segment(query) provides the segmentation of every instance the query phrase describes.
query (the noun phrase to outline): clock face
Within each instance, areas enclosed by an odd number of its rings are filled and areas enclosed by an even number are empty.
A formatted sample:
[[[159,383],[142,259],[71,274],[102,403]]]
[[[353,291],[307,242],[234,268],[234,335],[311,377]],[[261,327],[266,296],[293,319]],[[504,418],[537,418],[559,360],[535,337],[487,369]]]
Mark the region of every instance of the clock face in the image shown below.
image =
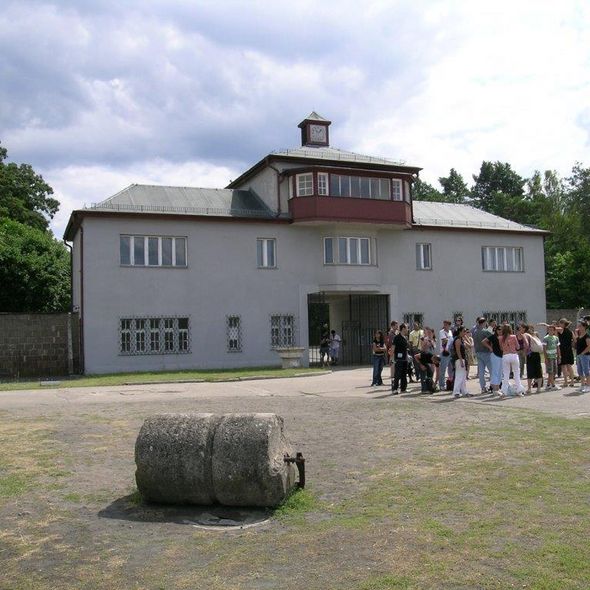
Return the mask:
[[[310,141],[315,142],[326,142],[326,138],[327,130],[325,126],[321,125],[313,125],[313,124],[309,126]]]

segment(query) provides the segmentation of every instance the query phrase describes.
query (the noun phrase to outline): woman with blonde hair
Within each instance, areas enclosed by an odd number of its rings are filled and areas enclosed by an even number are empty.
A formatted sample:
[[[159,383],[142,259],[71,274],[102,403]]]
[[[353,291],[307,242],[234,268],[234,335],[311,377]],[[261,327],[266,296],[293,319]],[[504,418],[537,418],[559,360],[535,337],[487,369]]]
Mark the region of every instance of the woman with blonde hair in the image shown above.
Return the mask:
[[[510,374],[513,373],[515,388],[516,393],[523,397],[525,390],[520,380],[520,364],[518,354],[519,345],[517,337],[512,333],[512,329],[510,325],[506,324],[502,326],[501,335],[499,339],[501,348],[503,353],[502,362],[503,375],[500,396],[504,397],[510,392]]]

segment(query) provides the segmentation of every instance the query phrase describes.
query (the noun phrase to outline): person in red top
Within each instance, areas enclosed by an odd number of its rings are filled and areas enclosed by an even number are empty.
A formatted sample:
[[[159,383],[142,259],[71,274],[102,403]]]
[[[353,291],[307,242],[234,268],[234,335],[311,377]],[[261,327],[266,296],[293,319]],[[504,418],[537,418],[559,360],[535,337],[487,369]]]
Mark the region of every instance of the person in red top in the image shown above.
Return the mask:
[[[517,337],[512,333],[512,329],[510,325],[506,324],[502,326],[502,333],[499,339],[500,344],[503,354],[502,361],[503,375],[500,396],[503,397],[508,394],[510,386],[510,374],[513,373],[516,393],[521,396],[524,396],[525,389],[520,380],[520,366],[519,357],[517,352],[520,347]]]

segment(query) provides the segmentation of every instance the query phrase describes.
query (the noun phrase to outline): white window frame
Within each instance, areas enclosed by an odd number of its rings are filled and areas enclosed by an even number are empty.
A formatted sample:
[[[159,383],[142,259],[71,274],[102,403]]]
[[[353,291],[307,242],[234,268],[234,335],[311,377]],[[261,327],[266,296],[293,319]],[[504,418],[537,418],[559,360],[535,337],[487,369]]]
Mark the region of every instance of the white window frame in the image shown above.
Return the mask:
[[[522,247],[490,246],[482,246],[482,268],[483,272],[524,272],[524,252]]]
[[[296,193],[298,197],[305,196],[311,196],[314,194],[314,190],[313,173],[308,173],[296,174]]]
[[[328,236],[323,238],[323,255],[324,265],[369,266],[373,265],[374,255],[374,251],[373,238],[356,236]],[[340,256],[340,240],[346,240],[346,259],[343,261]],[[326,245],[329,240],[332,244],[332,261],[327,260],[327,249]],[[368,255],[368,261],[363,263],[362,259],[363,243],[367,245]],[[354,248],[356,251],[356,258],[357,262],[351,262],[353,257],[352,252]],[[353,240],[356,240],[356,245],[353,245]]]
[[[403,183],[401,179],[391,179],[391,200],[399,202],[403,201]]]
[[[416,266],[417,270],[432,270],[432,248],[430,243],[416,243]],[[426,259],[425,252],[427,252],[428,263],[426,263]]]
[[[318,195],[323,196],[329,196],[329,177],[328,173],[322,172],[317,172],[317,191]]]
[[[261,269],[268,269],[277,268],[277,253],[276,238],[257,238],[257,248],[256,252],[257,262],[257,267]],[[272,263],[273,264],[269,263],[268,248],[269,244],[272,244],[273,254],[273,259]],[[260,242],[262,245],[262,253],[261,260],[258,259],[258,245]]]
[[[188,268],[187,248],[188,240],[186,236],[165,236],[145,235],[121,234],[119,237],[119,256],[120,266],[127,267],[154,268]],[[162,259],[162,239],[168,239],[172,240],[171,264],[163,264]],[[158,239],[157,258],[157,264],[150,264],[149,249],[149,240]],[[136,264],[135,259],[135,241],[143,242],[144,261],[143,264]],[[129,263],[123,263],[121,259],[121,243],[123,239],[129,239]],[[177,264],[177,244],[181,243],[180,240],[183,240],[184,248],[184,264]]]

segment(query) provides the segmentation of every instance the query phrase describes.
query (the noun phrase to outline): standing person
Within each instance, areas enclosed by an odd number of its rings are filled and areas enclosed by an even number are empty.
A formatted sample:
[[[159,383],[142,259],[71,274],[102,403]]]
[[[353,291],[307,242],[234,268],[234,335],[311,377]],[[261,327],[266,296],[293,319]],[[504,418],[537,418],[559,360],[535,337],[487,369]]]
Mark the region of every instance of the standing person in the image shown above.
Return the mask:
[[[547,385],[545,391],[562,389],[555,383],[555,377],[557,372],[557,368],[560,362],[560,346],[555,325],[549,325],[547,329],[548,333],[543,339],[545,363],[547,374]]]
[[[487,393],[485,375],[487,370],[491,376],[491,353],[489,349],[483,345],[483,340],[490,337],[493,333],[490,329],[486,327],[486,319],[483,317],[479,317],[477,321],[477,325],[472,333],[477,361],[478,369],[478,374],[481,393]]]
[[[330,349],[330,354],[331,364],[335,366],[338,362],[339,358],[339,354],[341,342],[341,337],[337,334],[335,330],[331,330]]]
[[[543,374],[541,362],[541,354],[543,351],[543,345],[536,331],[534,331],[534,326],[531,325],[527,327],[527,333],[525,334],[526,344],[527,384],[528,382],[527,394],[531,394],[533,382],[535,385],[538,393],[540,393],[540,389],[543,383]]]
[[[457,315],[459,316],[456,316],[454,325],[452,329],[453,333],[454,338],[459,328],[464,327],[464,321],[462,315]]]
[[[467,372],[467,368],[466,347],[464,341],[466,331],[465,327],[461,326],[457,329],[452,345],[452,357],[454,361],[455,371],[453,391],[453,395],[455,399],[468,395],[466,384]]]
[[[382,330],[377,330],[374,335],[374,339],[372,343],[373,376],[372,379],[371,387],[383,385],[382,376],[382,372],[385,362],[385,358],[387,351],[385,341]]]
[[[470,370],[470,367],[475,365],[475,360],[474,341],[470,331],[465,327],[463,334],[463,342],[465,346],[466,354],[466,379],[469,380],[470,378],[469,374]]]
[[[320,359],[322,367],[326,367],[329,366],[330,340],[330,332],[328,324],[323,324],[320,340]]]
[[[392,395],[397,395],[399,392],[397,387],[401,387],[401,393],[405,393],[407,388],[407,376],[408,354],[408,330],[406,325],[402,323],[399,327],[399,333],[393,338],[392,355],[394,366],[394,378],[392,382]]]
[[[517,327],[516,335],[519,345],[517,352],[519,358],[520,368],[520,379],[522,380],[524,376],[525,367],[527,354],[526,353],[527,343],[525,335],[527,330],[528,325],[522,323]]]
[[[502,360],[503,375],[502,380],[501,397],[505,396],[509,393],[510,385],[510,375],[513,374],[516,393],[523,397],[525,390],[520,380],[520,373],[519,358],[517,353],[519,345],[517,337],[512,332],[512,327],[508,324],[502,325],[500,340],[500,344],[503,353]]]
[[[561,372],[563,376],[563,387],[575,387],[573,366],[574,362],[573,345],[574,335],[570,328],[571,322],[565,318],[559,320],[560,327],[557,329],[559,342]]]
[[[502,381],[502,366],[503,352],[501,347],[499,338],[501,334],[502,328],[496,324],[495,320],[491,320],[490,325],[493,325],[493,331],[492,335],[484,339],[482,343],[491,352],[490,360],[491,362],[490,383],[493,392],[498,392]]]
[[[390,327],[385,340],[387,351],[385,362],[390,365],[390,377],[393,382],[394,377],[394,373],[395,365],[393,359],[392,352],[393,340],[398,332],[398,322],[393,319],[390,323]]]
[[[409,349],[409,353],[412,358],[412,363],[418,381],[419,378],[419,363],[414,362],[413,358],[420,350],[420,346],[421,340],[424,336],[424,331],[421,327],[420,322],[414,322],[413,326],[413,330],[409,334],[408,339]]]
[[[446,383],[447,373],[452,376],[452,372],[449,368],[451,361],[451,352],[453,340],[453,335],[450,328],[451,324],[451,320],[444,320],[443,325],[439,333],[439,345],[440,365],[438,371],[438,384],[440,391],[444,391],[446,388]]]
[[[580,320],[577,326],[576,331],[577,338],[576,342],[577,364],[578,374],[580,378],[580,393],[586,393],[590,392],[590,335],[588,331],[590,324],[584,320]]]

